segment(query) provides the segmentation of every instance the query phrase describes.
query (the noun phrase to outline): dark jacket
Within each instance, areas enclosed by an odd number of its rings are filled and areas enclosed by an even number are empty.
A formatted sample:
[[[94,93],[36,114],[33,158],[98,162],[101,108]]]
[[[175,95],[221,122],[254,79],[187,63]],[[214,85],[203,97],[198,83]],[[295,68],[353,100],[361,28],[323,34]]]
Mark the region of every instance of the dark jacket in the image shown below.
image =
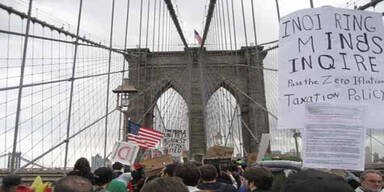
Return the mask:
[[[68,175],[73,175],[82,177],[87,179],[91,181],[90,182],[94,185],[95,183],[95,179],[93,173],[89,172],[83,173],[85,172],[81,172],[77,170],[74,170],[70,172],[69,171]]]
[[[224,183],[216,182],[214,183],[202,183],[197,186],[198,189],[203,190],[212,190],[216,192],[235,192],[237,191],[232,185]]]
[[[251,192],[272,192],[272,190],[260,189],[256,189]]]

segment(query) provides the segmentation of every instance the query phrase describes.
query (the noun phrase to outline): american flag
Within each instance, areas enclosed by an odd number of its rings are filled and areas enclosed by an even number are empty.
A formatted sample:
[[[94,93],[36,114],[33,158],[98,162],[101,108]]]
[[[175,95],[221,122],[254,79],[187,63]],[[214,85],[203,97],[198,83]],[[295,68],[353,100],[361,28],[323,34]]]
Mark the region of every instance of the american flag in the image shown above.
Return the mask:
[[[198,32],[195,30],[194,31],[194,35],[196,40],[198,41],[199,45],[203,44],[202,43],[202,39]]]
[[[159,141],[163,136],[164,135],[160,132],[153,129],[147,128],[135,123],[131,121],[128,121],[128,141],[130,141],[138,144],[140,146],[139,147],[147,149],[148,148],[152,148],[156,146]]]

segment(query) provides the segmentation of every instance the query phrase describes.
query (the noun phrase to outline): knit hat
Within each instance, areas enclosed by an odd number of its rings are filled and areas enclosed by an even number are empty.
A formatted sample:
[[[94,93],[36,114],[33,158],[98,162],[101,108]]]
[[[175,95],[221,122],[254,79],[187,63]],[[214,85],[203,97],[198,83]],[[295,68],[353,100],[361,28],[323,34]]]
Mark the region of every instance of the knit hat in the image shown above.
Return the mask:
[[[139,163],[134,163],[134,169],[137,170],[141,168],[143,168],[143,166]]]
[[[115,162],[112,166],[113,169],[116,170],[120,170],[125,166],[123,164],[119,162]]]
[[[18,175],[13,174],[11,175],[5,176],[3,179],[2,184],[3,186],[7,186],[8,187],[20,185],[21,181],[21,177]]]
[[[95,180],[95,184],[100,186],[110,182],[113,178],[113,171],[110,169],[106,167],[101,167],[97,169],[96,169],[94,173]]]

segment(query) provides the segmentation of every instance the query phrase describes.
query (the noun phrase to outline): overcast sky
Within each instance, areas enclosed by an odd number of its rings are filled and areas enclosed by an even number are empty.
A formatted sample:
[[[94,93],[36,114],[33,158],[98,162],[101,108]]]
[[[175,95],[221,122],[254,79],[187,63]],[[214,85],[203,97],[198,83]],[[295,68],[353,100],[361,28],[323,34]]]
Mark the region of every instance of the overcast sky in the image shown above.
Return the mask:
[[[81,28],[82,32],[94,39],[103,40],[107,41],[109,37],[111,10],[111,1],[101,0],[84,0]],[[196,43],[193,34],[194,28],[202,34],[203,28],[203,23],[205,18],[209,0],[172,0],[180,22],[184,31],[184,35],[189,43]],[[34,8],[38,8],[38,11],[34,10],[34,15],[49,21],[55,22],[57,26],[65,23],[71,24],[70,30],[75,30],[79,1],[77,0],[54,1],[50,0],[33,0]],[[253,0],[254,2],[257,33],[259,43],[276,40],[278,28],[276,6],[275,0]],[[116,0],[114,36],[114,45],[123,45],[124,30],[127,4],[127,0]],[[130,24],[128,44],[133,47],[137,44],[138,28],[140,8],[140,0],[130,0]],[[279,0],[281,17],[296,10],[310,7],[310,0]],[[314,0],[315,7],[326,5],[331,5],[337,7],[347,7],[352,8],[354,4],[362,5],[370,0]],[[241,15],[241,0],[233,0],[235,9],[237,28],[241,29],[242,20]],[[0,0],[15,7],[26,10],[27,0]],[[244,0],[245,12],[248,28],[251,28],[252,22],[250,4],[251,0]],[[150,22],[152,22],[153,12],[154,0],[150,0]],[[146,17],[147,0],[143,0],[143,18]],[[157,0],[157,6],[160,1]],[[64,25],[66,29],[68,25]]]

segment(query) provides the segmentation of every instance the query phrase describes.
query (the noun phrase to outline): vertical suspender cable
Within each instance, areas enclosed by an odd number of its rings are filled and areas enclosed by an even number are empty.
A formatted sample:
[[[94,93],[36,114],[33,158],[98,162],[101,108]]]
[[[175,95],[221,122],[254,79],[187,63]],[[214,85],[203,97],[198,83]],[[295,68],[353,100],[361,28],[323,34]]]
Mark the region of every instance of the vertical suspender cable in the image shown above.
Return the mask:
[[[310,7],[313,8],[314,8],[313,0],[310,0]]]
[[[225,48],[227,51],[228,47],[227,37],[226,24],[224,12],[224,0],[222,0],[221,5],[221,9],[218,10],[221,10],[223,22],[224,36],[225,44]]]
[[[245,40],[246,46],[248,46],[247,33],[246,25],[245,16],[244,7],[244,3],[243,1],[245,0],[241,0],[242,14],[243,20],[243,24],[244,30]]]
[[[251,1],[252,17],[253,23],[253,27],[254,37],[255,45],[256,47],[258,43],[257,42],[256,26],[255,19],[254,8],[254,4],[253,0],[249,0]]]
[[[168,14],[168,33],[167,31],[168,35],[168,39],[167,37],[168,41],[167,39],[168,44],[168,48],[167,51],[169,51],[171,43],[170,44],[171,38],[171,32],[172,34],[171,27],[171,16],[172,15]]]
[[[110,46],[108,62],[108,70],[107,83],[107,87],[106,104],[105,123],[105,130],[104,135],[105,133],[104,144],[104,166],[106,165],[106,161],[107,153],[106,154],[107,146],[107,142],[108,136],[107,138],[108,122],[108,117],[109,97],[110,81],[111,59],[113,40],[113,32],[114,14],[115,0],[113,0],[112,3],[112,11],[111,20],[110,39]]]
[[[219,42],[220,42],[219,38],[218,25],[218,21],[217,14],[216,14],[212,17],[214,17],[214,29],[215,45],[217,50],[221,49],[220,48],[220,46]]]
[[[233,50],[232,43],[232,37],[231,28],[230,24],[231,26],[230,18],[229,7],[228,0],[226,0],[226,7],[227,13],[228,25],[229,39],[230,45],[230,49]]]
[[[150,0],[148,0],[147,15],[147,19],[146,34],[146,44],[145,48],[148,48],[148,40],[149,26],[149,20],[150,6]]]
[[[17,141],[19,125],[20,116],[22,91],[23,84],[24,78],[24,74],[26,58],[27,54],[28,40],[29,35],[30,21],[32,6],[32,0],[29,1],[28,14],[25,36],[24,41],[23,55],[20,72],[20,77],[18,93],[18,99],[16,113],[15,127],[14,134],[13,148],[11,162],[11,172],[13,172],[15,167],[15,158],[17,145]]]
[[[163,27],[165,27],[164,42],[164,51],[167,51],[168,43],[168,35],[169,33],[168,28],[169,18],[169,14],[167,10],[165,13],[165,18],[166,18],[165,22],[165,26]]]
[[[219,28],[218,27],[220,34],[219,32],[220,38],[221,51],[222,50],[224,49],[223,41],[224,43],[223,36],[222,32],[223,32],[221,29],[222,25],[221,20],[221,15],[219,11],[219,8],[217,13],[216,11],[217,17],[219,20],[218,24]],[[219,0],[217,3],[218,8],[220,7],[219,3],[221,2]]]
[[[236,28],[235,20],[234,11],[234,5],[233,1],[235,0],[231,0],[232,8],[232,16],[233,24],[234,40],[234,47],[236,51],[237,49],[237,43]]]
[[[224,42],[224,36],[222,28],[223,24],[222,23],[222,16],[220,12],[220,0],[218,0],[217,4],[218,8],[217,10],[218,10],[217,14],[218,14],[219,21],[219,25],[220,29],[219,31],[220,31],[221,43],[222,50],[224,50],[224,45],[225,47]]]
[[[128,49],[127,48],[127,37],[128,32],[129,16],[130,0],[127,0],[127,9],[126,14],[127,12],[126,19],[125,29],[124,40],[124,50]],[[124,119],[125,119],[125,115],[124,113],[119,115],[119,134],[118,138],[119,142],[121,139],[121,134],[123,129],[123,136],[125,135],[125,129],[121,127],[122,119],[122,114]],[[125,74],[125,59],[123,59],[123,65],[122,67],[123,71],[122,75],[121,84],[122,85],[124,80]],[[123,137],[123,142],[126,138],[124,137]],[[124,124],[123,126],[125,126]],[[122,130],[120,130],[121,128]]]
[[[140,71],[142,59],[141,41],[142,31],[142,20],[143,4],[143,0],[140,0],[140,13],[139,30],[139,42],[138,46],[139,50],[139,62],[137,62],[136,70],[137,76],[137,85],[140,85],[140,80],[141,78]],[[138,112],[137,110],[136,112]]]
[[[162,33],[161,38],[161,51],[164,51],[164,41],[165,27],[166,13],[165,15],[166,11],[165,8],[166,10],[165,4],[163,4],[163,8],[162,19],[163,17],[162,22],[162,31],[161,35]]]
[[[78,46],[79,34],[81,17],[82,9],[82,0],[80,2],[80,4],[78,16],[77,30],[76,35],[74,50],[73,64],[72,69],[71,82],[71,86],[69,102],[68,119],[67,123],[66,138],[66,144],[64,162],[64,169],[68,168],[67,167],[68,154],[69,140],[68,140],[70,132],[70,127],[72,114],[73,94],[74,84],[74,80],[76,65],[77,58]]]
[[[140,15],[139,30],[139,49],[142,49],[141,48],[141,39],[142,27],[142,18],[143,0],[140,0]],[[141,50],[140,50],[140,54],[141,52]]]
[[[156,11],[157,1],[155,0],[154,3],[154,8],[153,13],[154,11],[153,16],[153,31],[152,46],[152,50],[154,53],[155,49],[154,51],[155,45],[155,37],[156,21]]]
[[[157,50],[159,53],[160,49],[160,36],[161,24],[160,26],[161,20],[161,7],[162,3],[161,2],[163,1],[160,1],[159,4],[159,13],[158,28],[158,33],[157,46]]]

